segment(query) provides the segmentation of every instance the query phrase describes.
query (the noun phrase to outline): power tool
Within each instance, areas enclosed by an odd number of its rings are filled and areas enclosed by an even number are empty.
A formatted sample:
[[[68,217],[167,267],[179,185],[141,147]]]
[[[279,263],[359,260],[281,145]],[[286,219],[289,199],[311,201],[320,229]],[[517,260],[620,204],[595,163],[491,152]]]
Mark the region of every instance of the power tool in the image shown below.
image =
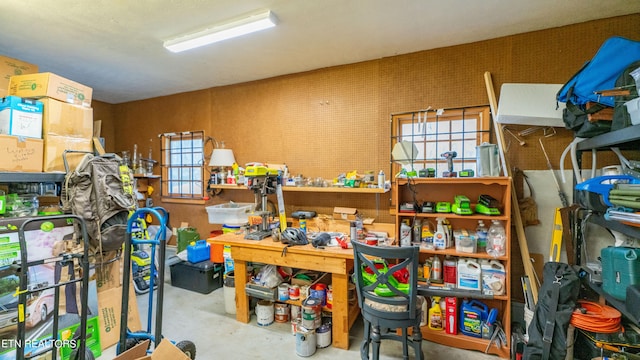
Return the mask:
[[[147,252],[142,250],[136,250],[131,253],[133,283],[136,294],[142,294],[148,292],[150,287],[149,286],[151,274],[151,258]],[[157,279],[154,279],[154,287],[157,287]]]
[[[443,177],[457,177],[457,173],[453,171],[453,159],[458,156],[456,151],[448,151],[443,153],[439,156],[447,160],[448,170],[448,171],[443,172]]]

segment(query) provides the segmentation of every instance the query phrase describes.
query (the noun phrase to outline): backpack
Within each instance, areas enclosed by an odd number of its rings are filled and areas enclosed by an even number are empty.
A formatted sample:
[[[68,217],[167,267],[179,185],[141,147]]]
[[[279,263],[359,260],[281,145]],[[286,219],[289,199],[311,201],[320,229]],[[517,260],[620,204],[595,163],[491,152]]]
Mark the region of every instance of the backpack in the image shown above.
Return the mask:
[[[567,128],[573,130],[576,137],[592,137],[610,131],[612,126],[610,121],[597,121],[592,123],[588,122],[588,115],[593,114],[607,107],[614,107],[615,103],[613,96],[603,96],[595,93],[595,91],[613,89],[620,74],[633,62],[640,60],[640,42],[631,40],[621,37],[611,37],[604,42],[592,59],[586,62],[583,66],[557,93],[557,101],[566,103],[566,107],[563,111],[563,119]],[[587,110],[587,102],[595,104]]]
[[[640,68],[640,60],[638,60],[629,65],[618,78],[615,83],[615,89],[629,90],[629,95],[618,95],[614,96],[614,115],[611,130],[617,130],[632,125],[630,116],[625,105],[625,103],[638,97],[638,91],[635,80],[631,73]]]
[[[86,154],[74,170],[66,174],[62,191],[62,203],[64,211],[70,211],[85,221],[91,249],[101,253],[111,251],[120,250],[125,239],[128,219],[130,211],[135,210],[136,202],[132,189],[132,175],[127,165],[120,165],[119,159],[114,156],[95,156],[91,154]]]
[[[566,359],[568,339],[567,332],[572,314],[576,306],[580,288],[580,279],[576,271],[569,264],[557,262],[546,262],[543,269],[543,283],[538,294],[538,299],[532,320],[528,328],[529,339],[524,350],[524,360],[531,360]]]

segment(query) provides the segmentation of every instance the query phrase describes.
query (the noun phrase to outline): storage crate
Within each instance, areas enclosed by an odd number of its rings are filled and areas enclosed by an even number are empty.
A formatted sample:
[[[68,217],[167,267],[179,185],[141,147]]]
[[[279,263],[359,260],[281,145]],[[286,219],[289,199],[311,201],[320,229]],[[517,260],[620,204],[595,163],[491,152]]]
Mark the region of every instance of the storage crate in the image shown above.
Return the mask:
[[[181,261],[170,265],[171,279],[171,285],[177,287],[197,292],[204,294],[208,294],[214,290],[221,287],[223,282],[223,266],[220,264],[216,264],[209,261],[205,261],[193,264],[187,261]]]
[[[209,223],[214,224],[243,224],[248,222],[248,218],[253,209],[254,204],[250,203],[225,203],[206,207]]]

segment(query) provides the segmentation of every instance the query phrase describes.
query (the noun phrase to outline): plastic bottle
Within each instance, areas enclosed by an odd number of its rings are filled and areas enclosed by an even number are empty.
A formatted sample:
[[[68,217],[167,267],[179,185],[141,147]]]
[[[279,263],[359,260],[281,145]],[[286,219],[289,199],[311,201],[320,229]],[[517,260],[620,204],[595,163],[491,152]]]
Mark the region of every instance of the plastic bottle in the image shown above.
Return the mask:
[[[428,323],[428,327],[433,330],[443,330],[442,321],[442,313],[440,305],[440,297],[434,295],[431,302],[432,304],[429,310]]]
[[[379,173],[378,176],[378,188],[382,188],[383,189],[385,185],[385,173],[381,169]]]
[[[492,224],[489,229],[487,236],[487,245],[486,252],[490,255],[494,257],[504,256],[506,253],[506,232],[503,226],[500,221],[496,220],[492,220]]]
[[[420,246],[421,242],[422,224],[422,220],[420,219],[415,219],[413,224],[412,243],[413,246]]]
[[[434,247],[438,250],[442,250],[446,249],[448,241],[448,232],[444,223],[445,218],[437,218],[437,225],[436,232],[434,235]]]
[[[307,226],[306,219],[305,215],[300,215],[299,220],[299,226],[301,231],[306,235],[307,231]]]
[[[477,242],[478,252],[482,252],[486,251],[486,246],[487,240],[488,230],[483,221],[484,220],[478,220],[478,225],[476,229]]]
[[[420,296],[417,297],[422,298],[421,313],[421,317],[420,326],[427,326],[429,321],[428,320],[428,311],[429,313],[428,303],[427,299],[425,297],[418,295]]]
[[[442,281],[442,264],[438,256],[434,256],[432,261],[431,276],[431,280],[435,282],[439,282]]]
[[[443,275],[444,283],[445,287],[454,288],[456,287],[457,279],[457,262],[447,254],[443,263]]]
[[[407,224],[403,222],[401,225],[400,234],[400,246],[402,247],[406,247],[411,246],[412,234],[412,227]]]
[[[351,222],[350,223],[350,240],[353,241],[357,241],[357,227],[355,222],[353,221]]]

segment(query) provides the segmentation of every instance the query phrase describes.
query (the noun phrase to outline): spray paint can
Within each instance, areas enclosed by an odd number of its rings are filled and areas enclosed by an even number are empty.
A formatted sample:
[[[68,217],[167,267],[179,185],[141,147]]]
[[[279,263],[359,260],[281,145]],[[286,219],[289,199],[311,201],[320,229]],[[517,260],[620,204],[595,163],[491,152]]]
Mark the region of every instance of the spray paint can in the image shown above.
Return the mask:
[[[299,220],[299,226],[301,231],[306,235],[307,231],[307,226],[306,219],[305,215],[300,215]]]

